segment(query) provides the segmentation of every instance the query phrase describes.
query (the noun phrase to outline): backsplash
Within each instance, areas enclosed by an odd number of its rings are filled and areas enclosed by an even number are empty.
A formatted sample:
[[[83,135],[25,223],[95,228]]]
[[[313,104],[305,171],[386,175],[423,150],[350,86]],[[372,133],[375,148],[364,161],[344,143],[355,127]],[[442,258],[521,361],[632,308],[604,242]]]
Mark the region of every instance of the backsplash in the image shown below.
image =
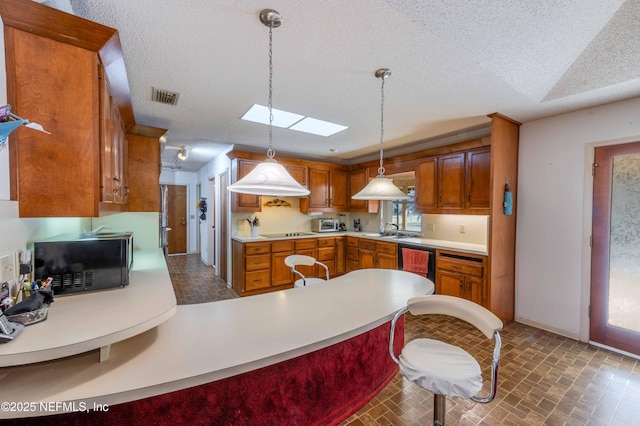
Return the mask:
[[[481,215],[452,215],[424,214],[422,217],[422,234],[423,238],[443,240],[476,244],[488,244],[489,216]]]
[[[446,215],[424,214],[422,218],[422,237],[426,238],[478,244],[487,244],[488,226],[489,216],[477,215]],[[313,215],[301,213],[299,209],[299,199],[292,197],[283,197],[282,199],[290,203],[290,207],[263,207],[261,212],[255,213],[260,220],[260,234],[267,234],[293,232],[311,232],[311,219],[321,217],[338,219],[340,213],[325,213]],[[360,219],[363,227],[363,232],[378,232],[380,227],[380,215],[364,213],[344,213],[348,231],[353,231],[353,219]],[[250,235],[250,228],[246,220],[253,213],[232,213],[232,235],[246,236]],[[274,197],[262,197],[262,204],[266,203]],[[460,232],[462,227],[465,232]]]

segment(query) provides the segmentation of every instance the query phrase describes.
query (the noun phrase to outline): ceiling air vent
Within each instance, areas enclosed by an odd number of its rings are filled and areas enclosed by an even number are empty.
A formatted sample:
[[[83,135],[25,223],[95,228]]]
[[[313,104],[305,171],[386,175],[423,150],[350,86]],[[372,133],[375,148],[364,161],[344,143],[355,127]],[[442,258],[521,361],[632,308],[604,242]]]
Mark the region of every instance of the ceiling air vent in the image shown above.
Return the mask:
[[[176,106],[178,101],[179,93],[153,87],[152,90],[152,100],[159,103]]]

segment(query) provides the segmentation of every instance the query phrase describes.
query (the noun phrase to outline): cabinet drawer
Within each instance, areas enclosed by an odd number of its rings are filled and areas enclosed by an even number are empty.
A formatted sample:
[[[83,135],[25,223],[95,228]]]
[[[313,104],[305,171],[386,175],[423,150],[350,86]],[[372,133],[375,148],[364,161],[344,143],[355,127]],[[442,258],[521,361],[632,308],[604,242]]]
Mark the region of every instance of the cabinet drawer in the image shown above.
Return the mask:
[[[325,261],[330,260],[334,260],[335,258],[335,250],[332,246],[328,248],[322,248],[317,250],[317,260],[322,262]]]
[[[294,249],[295,244],[294,241],[288,240],[286,241],[277,241],[272,243],[271,246],[271,251],[275,253],[280,252],[291,251],[291,253]]]
[[[270,287],[270,273],[269,269],[264,271],[248,272],[245,275],[245,291],[249,291],[266,288]]]
[[[347,250],[347,259],[355,261],[358,261],[359,257],[359,251],[358,247],[348,247]]]
[[[440,256],[437,260],[437,268],[461,273],[469,275],[482,276],[483,272],[483,267],[481,263],[477,264],[472,261],[456,260],[445,258]]]
[[[356,247],[356,249],[359,245],[359,239],[354,237],[347,237],[347,246],[352,247]]]
[[[318,248],[330,247],[334,247],[335,245],[335,238],[319,238],[318,241]]]
[[[359,248],[362,249],[374,251],[376,250],[376,242],[372,240],[362,239],[361,239],[359,243]]]
[[[245,256],[245,271],[253,271],[266,269],[270,269],[270,254],[265,255]]]
[[[300,250],[309,249],[315,249],[316,243],[316,239],[303,239],[299,240],[295,240],[295,249],[296,251]]]
[[[270,253],[271,247],[270,249],[271,245],[270,243],[249,243],[245,244],[245,255],[249,255],[260,254]]]
[[[377,242],[376,245],[376,251],[381,254],[396,255],[397,253],[397,244],[393,243]]]

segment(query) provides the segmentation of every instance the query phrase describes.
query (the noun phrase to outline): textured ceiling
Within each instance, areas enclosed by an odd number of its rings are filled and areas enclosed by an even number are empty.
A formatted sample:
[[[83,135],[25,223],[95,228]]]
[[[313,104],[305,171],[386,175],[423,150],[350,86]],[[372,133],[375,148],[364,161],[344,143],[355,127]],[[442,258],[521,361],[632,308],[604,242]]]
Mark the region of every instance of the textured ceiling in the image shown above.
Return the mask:
[[[486,115],[496,111],[522,122],[640,95],[640,0],[498,0],[380,0],[274,1],[267,3],[250,0],[227,1],[199,0],[69,0],[76,15],[119,29],[138,124],[168,128],[167,146],[187,146],[192,152],[181,170],[197,170],[214,155],[232,144],[266,151],[268,127],[239,119],[253,103],[267,104],[268,64],[268,29],[258,21],[260,9],[276,8],[284,18],[282,26],[274,30],[274,107],[349,126],[348,130],[327,138],[284,129],[273,129],[275,153],[346,162],[377,155],[380,129],[380,81],[372,74],[380,67],[392,68],[393,74],[385,83],[385,152],[410,143],[482,126],[488,122]],[[151,101],[152,86],[181,93],[177,107]],[[162,161],[173,165],[177,149],[166,149]]]

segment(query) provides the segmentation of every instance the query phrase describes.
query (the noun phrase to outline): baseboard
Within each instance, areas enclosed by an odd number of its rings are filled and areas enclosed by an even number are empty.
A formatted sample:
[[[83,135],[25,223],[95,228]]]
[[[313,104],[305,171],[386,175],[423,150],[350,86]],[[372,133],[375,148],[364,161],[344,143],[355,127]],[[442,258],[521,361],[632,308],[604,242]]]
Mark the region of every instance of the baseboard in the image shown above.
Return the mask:
[[[551,332],[562,336],[574,339],[580,341],[580,337],[579,333],[572,332],[565,330],[549,326],[550,325],[540,323],[532,320],[520,317],[516,317],[515,320],[517,322]]]

